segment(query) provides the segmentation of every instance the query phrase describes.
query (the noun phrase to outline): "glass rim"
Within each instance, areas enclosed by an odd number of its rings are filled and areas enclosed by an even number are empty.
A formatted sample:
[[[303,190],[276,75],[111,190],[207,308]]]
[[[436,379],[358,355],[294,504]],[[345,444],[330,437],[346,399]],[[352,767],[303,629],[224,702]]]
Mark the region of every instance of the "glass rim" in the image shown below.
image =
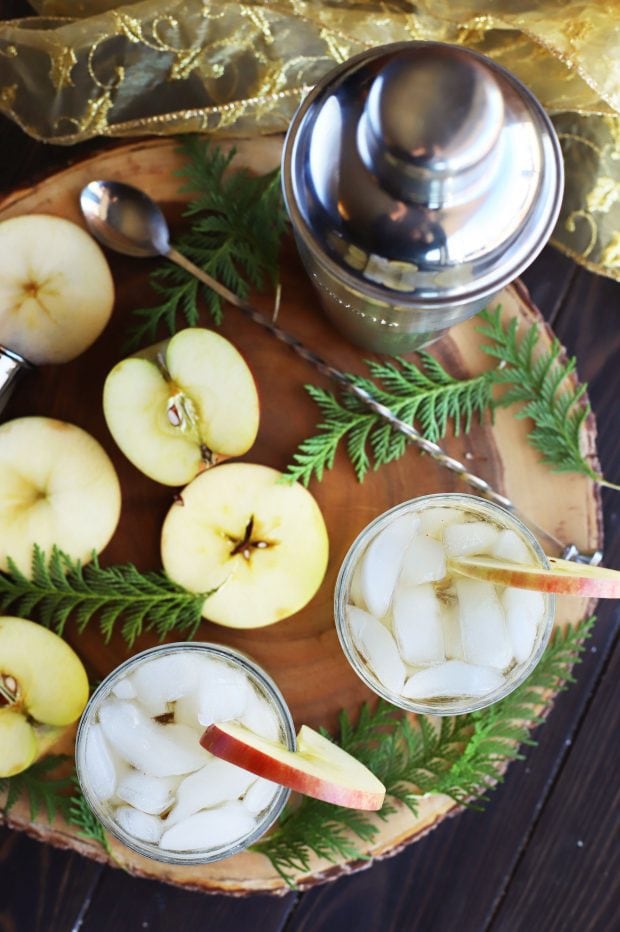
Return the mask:
[[[85,737],[101,702],[107,698],[116,682],[131,669],[158,655],[196,650],[217,656],[226,661],[239,665],[259,689],[261,693],[276,709],[289,751],[296,749],[296,735],[291,712],[278,686],[262,667],[242,652],[230,647],[205,641],[163,643],[146,649],[122,662],[101,681],[91,695],[78,723],[75,744],[76,774],[80,788],[89,807],[107,832],[132,851],[152,860],[173,865],[201,865],[225,859],[245,850],[267,832],[278,818],[290,796],[291,790],[281,785],[257,823],[255,829],[234,843],[213,848],[174,852],[162,849],[158,845],[137,839],[128,833],[112,819],[105,806],[90,789],[84,763]]]
[[[527,660],[517,667],[516,675],[507,677],[503,685],[483,696],[448,700],[413,700],[392,692],[384,686],[365,663],[353,641],[345,616],[346,596],[352,576],[361,552],[378,533],[398,514],[419,511],[429,506],[455,505],[468,506],[473,511],[486,511],[495,516],[503,526],[515,530],[526,539],[543,568],[549,568],[547,556],[531,530],[514,514],[498,504],[470,493],[446,492],[423,495],[395,505],[380,514],[362,529],[350,546],[343,560],[337,577],[334,594],[334,615],[336,631],[343,651],[352,668],[369,689],[389,703],[408,712],[441,716],[467,714],[487,707],[505,698],[522,684],[537,665],[549,641],[554,624],[556,600],[554,594],[542,593],[545,603],[545,614],[539,628],[538,642]]]

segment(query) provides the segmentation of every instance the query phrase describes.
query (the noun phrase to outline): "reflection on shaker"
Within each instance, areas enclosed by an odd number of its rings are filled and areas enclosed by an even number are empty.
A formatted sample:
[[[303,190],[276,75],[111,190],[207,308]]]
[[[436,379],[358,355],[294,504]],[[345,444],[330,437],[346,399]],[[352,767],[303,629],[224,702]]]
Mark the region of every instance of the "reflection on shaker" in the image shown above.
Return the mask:
[[[545,244],[557,219],[564,182],[559,144],[550,121],[530,92],[510,73],[482,55],[460,47],[430,42],[406,42],[373,49],[339,66],[316,86],[293,118],[283,152],[283,189],[299,251],[331,320],[352,342],[374,351],[398,354],[422,347],[451,326],[477,313],[532,261]]]

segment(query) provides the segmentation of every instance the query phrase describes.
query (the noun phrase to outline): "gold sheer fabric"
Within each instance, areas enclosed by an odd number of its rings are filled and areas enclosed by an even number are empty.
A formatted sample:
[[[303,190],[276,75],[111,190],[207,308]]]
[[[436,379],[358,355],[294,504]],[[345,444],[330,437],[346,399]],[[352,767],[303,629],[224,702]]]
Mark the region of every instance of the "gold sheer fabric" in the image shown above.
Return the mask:
[[[577,2],[558,0],[423,0],[419,2],[363,0],[253,0],[140,0],[119,5],[112,0],[31,0],[39,16],[0,24],[0,109],[36,138],[67,145],[96,135],[125,137],[148,133],[167,134],[196,131],[231,136],[284,131],[295,108],[314,83],[336,64],[368,48],[406,39],[429,39],[459,43],[487,54],[517,75],[536,95],[552,116],[562,144],[566,169],[566,194],[553,242],[588,267],[620,280],[620,0]]]

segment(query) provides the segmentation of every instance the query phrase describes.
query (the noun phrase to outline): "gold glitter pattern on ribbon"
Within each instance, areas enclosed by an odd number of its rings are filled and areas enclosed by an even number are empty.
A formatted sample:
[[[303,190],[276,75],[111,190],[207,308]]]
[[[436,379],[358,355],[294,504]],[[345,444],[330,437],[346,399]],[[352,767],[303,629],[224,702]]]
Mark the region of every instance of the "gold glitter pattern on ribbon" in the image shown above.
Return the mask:
[[[78,60],[72,48],[68,47],[56,49],[50,49],[50,70],[49,74],[51,82],[57,91],[65,87],[74,86],[74,82],[71,77],[72,71]]]

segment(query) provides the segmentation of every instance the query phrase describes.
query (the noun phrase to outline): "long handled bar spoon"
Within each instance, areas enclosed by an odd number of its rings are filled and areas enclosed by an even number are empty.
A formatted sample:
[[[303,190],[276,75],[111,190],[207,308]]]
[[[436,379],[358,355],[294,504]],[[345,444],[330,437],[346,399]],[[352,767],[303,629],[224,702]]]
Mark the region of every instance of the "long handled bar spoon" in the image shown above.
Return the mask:
[[[275,324],[248,302],[240,298],[185,257],[171,245],[168,226],[162,211],[146,193],[128,184],[107,180],[93,180],[80,193],[80,207],[89,230],[101,244],[120,253],[135,257],[149,257],[162,256],[179,265],[236,307],[251,320],[268,331],[316,369],[356,397],[370,409],[443,466],[460,476],[469,486],[498,504],[519,515],[519,511],[510,499],[495,490],[487,481],[473,473],[462,463],[449,455],[437,444],[424,438],[417,430],[398,418],[368,391],[352,382],[346,373],[332,366],[290,334]],[[566,546],[555,536],[537,525],[530,518],[524,517],[525,522],[538,534],[548,539],[562,554],[564,558],[595,565],[601,562],[602,553],[582,554],[574,544]]]

